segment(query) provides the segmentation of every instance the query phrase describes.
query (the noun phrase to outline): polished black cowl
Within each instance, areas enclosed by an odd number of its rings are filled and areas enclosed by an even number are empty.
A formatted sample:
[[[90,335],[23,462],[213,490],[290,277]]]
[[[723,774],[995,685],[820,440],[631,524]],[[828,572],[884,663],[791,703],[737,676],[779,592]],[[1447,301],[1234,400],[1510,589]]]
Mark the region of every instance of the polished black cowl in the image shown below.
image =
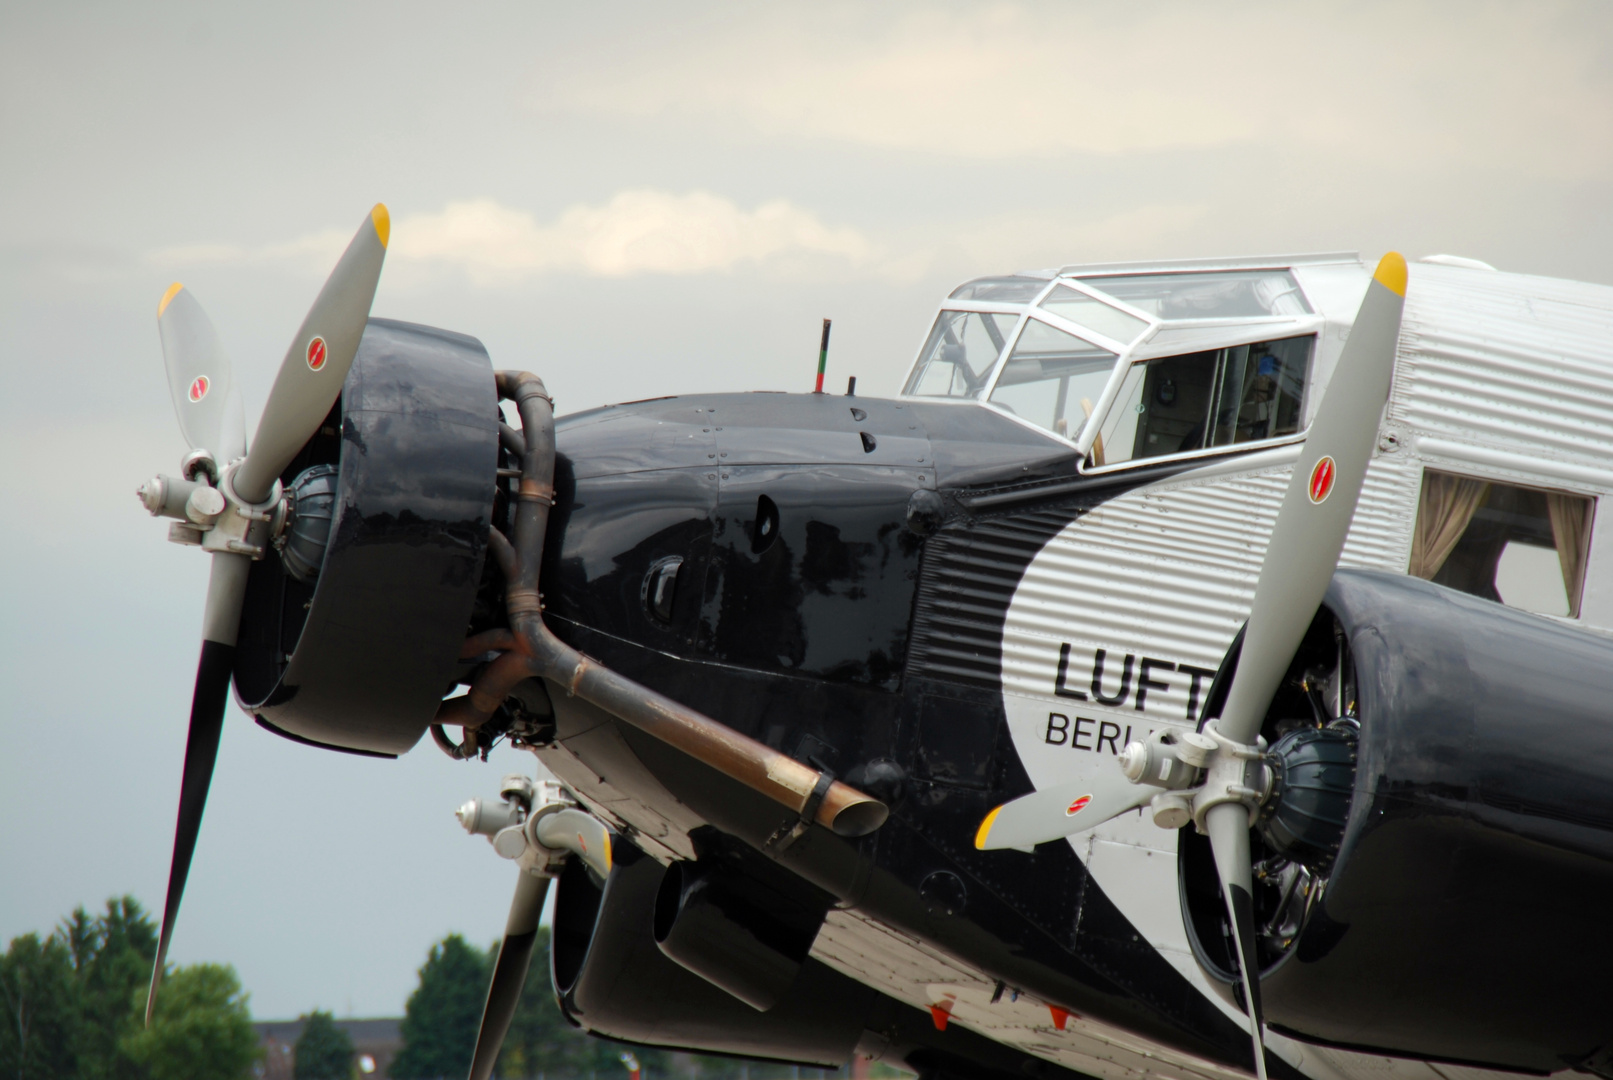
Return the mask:
[[[298,741],[355,752],[396,756],[417,742],[453,681],[482,570],[496,480],[499,418],[491,362],[476,339],[421,326],[371,318],[338,402],[328,421],[281,477],[303,504],[281,551],[272,550],[251,569],[234,672],[237,699],[262,725]],[[325,472],[336,467],[333,492]]]
[[[1378,1052],[1542,1072],[1578,1066],[1613,1040],[1605,996],[1595,991],[1613,962],[1606,912],[1613,881],[1613,640],[1402,575],[1341,570],[1323,604],[1343,628],[1353,662],[1360,726],[1354,786],[1336,857],[1317,888],[1296,937],[1261,973],[1265,1016],[1271,1027],[1305,1039]],[[1184,830],[1180,848],[1188,932],[1207,974],[1230,982],[1208,844]]]

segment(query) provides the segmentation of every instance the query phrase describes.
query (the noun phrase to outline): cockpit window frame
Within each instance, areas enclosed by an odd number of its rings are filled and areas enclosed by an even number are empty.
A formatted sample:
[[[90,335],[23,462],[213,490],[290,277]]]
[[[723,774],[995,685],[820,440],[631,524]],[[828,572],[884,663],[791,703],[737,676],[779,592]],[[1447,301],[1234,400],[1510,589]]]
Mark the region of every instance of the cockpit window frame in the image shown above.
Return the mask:
[[[1103,292],[1099,286],[1104,276],[1136,277],[1140,272],[1129,268],[1125,273],[1073,275],[1072,271],[1053,275],[1032,299],[1020,305],[1002,302],[943,299],[936,309],[935,319],[944,311],[977,312],[1017,315],[1016,322],[993,363],[993,370],[977,396],[968,398],[922,397],[928,403],[983,407],[1072,448],[1081,457],[1080,472],[1097,475],[1169,461],[1225,456],[1233,447],[1217,446],[1096,466],[1087,463],[1103,421],[1113,407],[1133,365],[1174,353],[1149,348],[1161,331],[1201,329],[1213,335],[1217,349],[1259,343],[1277,337],[1315,335],[1319,344],[1326,322],[1296,279],[1296,289],[1311,313],[1258,316],[1209,317],[1169,320],[1147,313]],[[1072,439],[990,402],[1019,338],[1033,319],[1116,355],[1115,366],[1089,417]],[[1039,306],[1059,286],[1074,290],[1149,324],[1126,344]],[[1307,421],[1297,433],[1235,445],[1236,452],[1279,447],[1303,441],[1308,433],[1313,384],[1308,380],[1302,412]],[[1290,265],[1239,268],[1243,270],[1265,269],[1293,273]],[[922,352],[910,366],[903,386],[923,359]],[[1201,350],[1205,346],[1197,345],[1182,352]],[[1226,335],[1212,334],[1223,327]]]

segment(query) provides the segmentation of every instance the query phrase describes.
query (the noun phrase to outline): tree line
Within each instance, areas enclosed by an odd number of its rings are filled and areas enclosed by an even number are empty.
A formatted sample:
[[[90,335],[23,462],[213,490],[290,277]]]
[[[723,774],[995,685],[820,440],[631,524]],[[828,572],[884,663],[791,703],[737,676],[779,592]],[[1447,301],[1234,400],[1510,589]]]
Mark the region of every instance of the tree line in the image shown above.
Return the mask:
[[[13,1080],[227,1080],[247,1076],[260,1055],[244,992],[232,967],[206,963],[168,968],[150,1026],[143,1024],[148,985],[156,950],[157,930],[150,917],[131,896],[108,900],[105,910],[94,915],[79,906],[50,935],[26,934],[12,940],[0,961],[0,1006],[5,1013],[0,1029],[0,1079]]]
[[[264,1057],[243,988],[232,966],[207,963],[167,967],[150,1027],[143,1024],[148,985],[157,943],[157,926],[136,899],[124,895],[93,915],[80,906],[47,935],[27,934],[12,939],[0,962],[0,1080],[247,1080]],[[632,1052],[646,1080],[811,1080],[822,1072],[723,1057],[675,1053],[588,1036],[564,1019],[546,974],[550,929],[541,927],[532,968],[494,1073],[504,1080],[628,1080],[622,1053]],[[401,1024],[403,1047],[388,1069],[392,1080],[436,1080],[466,1076],[497,948],[478,949],[456,933],[431,946]],[[293,1053],[295,1080],[350,1080],[357,1075],[354,1045],[329,1012],[307,1013]]]

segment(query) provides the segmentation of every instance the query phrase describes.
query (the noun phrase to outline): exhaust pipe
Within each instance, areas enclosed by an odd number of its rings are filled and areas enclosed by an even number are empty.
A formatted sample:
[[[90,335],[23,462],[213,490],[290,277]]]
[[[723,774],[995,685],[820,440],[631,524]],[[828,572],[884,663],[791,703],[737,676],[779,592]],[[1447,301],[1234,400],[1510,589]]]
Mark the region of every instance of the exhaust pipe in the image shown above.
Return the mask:
[[[507,606],[513,637],[511,648],[487,666],[467,695],[443,703],[432,729],[435,739],[457,757],[474,751],[474,730],[487,720],[522,678],[538,675],[781,804],[800,817],[797,825],[779,840],[784,848],[815,822],[843,837],[861,837],[879,828],[890,814],[884,803],[583,656],[549,631],[542,618],[538,581],[550,508],[553,504],[555,446],[552,402],[540,378],[527,372],[499,372],[496,377],[500,398],[516,401],[522,420],[524,444],[513,541],[492,529],[489,546],[506,579]],[[447,724],[466,729],[466,742],[454,748],[440,729]]]

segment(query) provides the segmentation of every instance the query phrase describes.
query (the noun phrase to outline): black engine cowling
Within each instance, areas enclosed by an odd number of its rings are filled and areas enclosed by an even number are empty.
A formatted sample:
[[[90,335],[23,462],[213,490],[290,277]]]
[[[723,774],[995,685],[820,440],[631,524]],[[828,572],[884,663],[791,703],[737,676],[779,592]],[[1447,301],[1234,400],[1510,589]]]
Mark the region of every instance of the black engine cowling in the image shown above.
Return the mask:
[[[1343,629],[1344,671],[1330,675],[1330,692],[1356,701],[1357,737],[1349,720],[1310,740],[1311,793],[1323,814],[1347,807],[1340,829],[1307,817],[1312,836],[1282,853],[1282,835],[1268,819],[1256,831],[1257,878],[1266,873],[1261,990],[1267,1023],[1294,1036],[1336,1045],[1544,1072],[1580,1064],[1613,1040],[1613,1021],[1604,996],[1585,990],[1613,965],[1613,939],[1605,919],[1613,872],[1613,641],[1402,575],[1347,571],[1338,573],[1264,731],[1279,748],[1286,718],[1306,709],[1296,689],[1336,655],[1335,625]],[[1232,993],[1233,977],[1209,845],[1189,828],[1180,833],[1181,879],[1188,932],[1201,964]],[[1353,749],[1353,789],[1341,803],[1336,788]]]
[[[478,340],[448,331],[371,318],[332,416],[281,477],[287,491],[304,505],[306,521],[292,519],[279,550],[271,550],[251,568],[234,671],[237,700],[265,726],[296,740],[335,749],[391,756],[407,751],[419,739],[458,673],[458,657],[477,594],[493,507],[499,447],[498,413],[491,361]]]

